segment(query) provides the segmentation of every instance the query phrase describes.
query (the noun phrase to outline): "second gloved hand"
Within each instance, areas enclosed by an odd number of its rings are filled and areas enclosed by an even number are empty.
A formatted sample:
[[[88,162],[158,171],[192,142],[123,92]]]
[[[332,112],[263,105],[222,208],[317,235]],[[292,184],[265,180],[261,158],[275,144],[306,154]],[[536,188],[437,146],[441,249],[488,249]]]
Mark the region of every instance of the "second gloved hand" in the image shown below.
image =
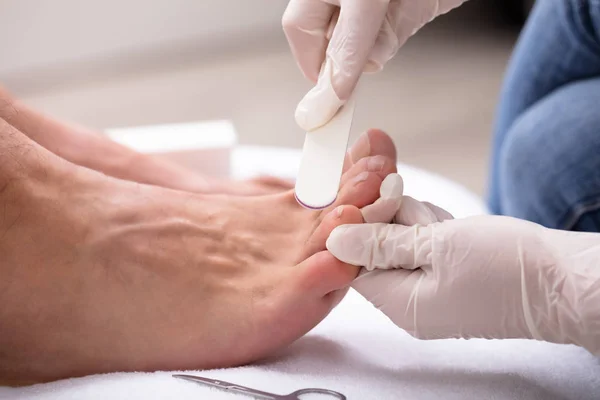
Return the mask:
[[[307,132],[326,124],[350,96],[363,72],[375,72],[380,70],[397,52],[400,47],[415,33],[434,18],[459,6],[467,0],[291,0],[283,17],[283,26],[293,54],[305,76],[317,84],[299,104],[296,113],[297,123]]]
[[[460,338],[529,338],[557,343],[576,344],[600,355],[600,235],[551,230],[532,223],[507,217],[483,216],[437,222],[434,214],[430,214],[431,223],[411,226],[379,223],[338,227],[329,238],[327,246],[331,253],[342,261],[367,268],[352,286],[380,309],[397,325],[419,339]],[[405,218],[414,213],[404,212]]]

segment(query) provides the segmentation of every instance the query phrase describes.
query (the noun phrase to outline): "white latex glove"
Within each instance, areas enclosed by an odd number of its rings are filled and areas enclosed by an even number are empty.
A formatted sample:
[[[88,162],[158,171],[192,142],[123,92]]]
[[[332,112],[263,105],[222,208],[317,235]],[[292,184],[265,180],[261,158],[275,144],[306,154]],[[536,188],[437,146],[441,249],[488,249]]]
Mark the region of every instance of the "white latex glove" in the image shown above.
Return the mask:
[[[600,234],[580,233],[551,230],[532,223],[507,217],[481,216],[412,226],[387,224],[346,225],[335,229],[327,242],[328,250],[340,260],[375,271],[362,273],[352,286],[387,315],[394,323],[419,339],[458,338],[528,338],[558,343],[579,345],[600,356]],[[431,213],[431,221],[439,220]]]
[[[462,4],[465,0],[291,0],[283,16],[283,27],[293,54],[305,76],[317,84],[304,98],[299,104],[296,111],[296,121],[305,131],[310,131],[323,125],[329,121],[350,96],[363,72],[376,72],[381,70],[386,62],[390,60],[408,39],[428,22]]]

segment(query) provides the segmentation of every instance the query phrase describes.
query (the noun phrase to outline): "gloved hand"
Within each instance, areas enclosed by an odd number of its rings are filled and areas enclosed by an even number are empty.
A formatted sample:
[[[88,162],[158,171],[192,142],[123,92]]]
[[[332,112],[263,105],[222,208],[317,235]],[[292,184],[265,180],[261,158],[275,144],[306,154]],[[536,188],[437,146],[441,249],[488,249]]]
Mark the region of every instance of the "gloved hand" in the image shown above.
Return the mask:
[[[327,243],[328,250],[341,261],[366,268],[352,286],[387,315],[394,323],[419,339],[460,338],[528,338],[558,343],[579,345],[600,356],[600,234],[580,233],[551,230],[529,222],[506,217],[482,216],[439,222],[434,213],[429,214],[431,221],[408,227],[406,222],[412,211],[396,213],[397,225],[383,223],[342,226],[333,231]],[[411,200],[408,208],[425,209],[425,204],[417,208]],[[398,207],[403,208],[403,201],[397,201]],[[379,269],[396,269],[391,272]]]
[[[301,101],[296,111],[296,122],[307,132],[326,124],[350,96],[363,72],[377,72],[393,57],[401,46],[415,33],[434,18],[459,6],[467,0],[291,0],[283,16],[283,27],[293,54],[306,77],[317,84]]]

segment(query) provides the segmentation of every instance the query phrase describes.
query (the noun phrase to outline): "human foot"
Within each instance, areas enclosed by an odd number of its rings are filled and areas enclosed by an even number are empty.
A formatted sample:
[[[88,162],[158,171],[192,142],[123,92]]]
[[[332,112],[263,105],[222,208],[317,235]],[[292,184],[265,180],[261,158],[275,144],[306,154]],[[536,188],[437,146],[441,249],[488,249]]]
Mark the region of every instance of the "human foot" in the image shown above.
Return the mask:
[[[55,119],[39,112],[17,100],[0,86],[0,117],[41,146],[58,156],[77,165],[83,166],[117,178],[174,189],[200,193],[228,194],[246,196],[263,195],[281,192],[293,188],[293,183],[274,177],[260,177],[255,179],[236,181],[225,180],[203,175],[178,165],[148,154],[139,153],[110,140],[104,135],[91,129]]]
[[[105,178],[91,171],[65,166],[59,175],[48,169],[44,184],[19,212],[19,223],[11,235],[11,245],[3,250],[5,262],[15,264],[9,285],[2,288],[4,303],[0,311],[0,321],[12,321],[2,326],[1,348],[10,349],[0,357],[0,374],[4,379],[42,381],[101,372],[119,371],[204,368],[237,365],[261,358],[297,339],[324,318],[357,274],[357,269],[340,262],[324,251],[326,236],[339,224],[361,223],[362,218],[357,208],[376,199],[380,182],[394,163],[387,160],[378,172],[366,172],[374,160],[368,157],[359,159],[346,173],[338,201],[334,207],[347,203],[340,211],[315,213],[299,208],[291,193],[252,198],[195,195]],[[380,139],[366,140],[370,148],[375,148]],[[50,187],[55,177],[60,182]]]
[[[332,206],[320,212],[310,211],[299,206],[291,190],[281,194],[243,198],[235,196],[207,196],[211,201],[196,204],[213,216],[210,231],[217,227],[218,244],[210,241],[203,249],[196,246],[194,252],[199,260],[208,260],[212,267],[202,271],[202,276],[208,287],[227,287],[227,298],[218,293],[204,300],[212,315],[218,307],[221,312],[203,320],[211,329],[199,329],[190,341],[181,343],[177,349],[171,349],[157,365],[150,368],[174,369],[222,367],[243,364],[265,356],[289,344],[308,331],[324,318],[341,298],[359,271],[335,260],[326,250],[326,241],[331,231],[340,225],[363,222],[359,209],[374,202],[378,197],[381,183],[386,176],[396,171],[395,148],[390,138],[382,132],[373,130],[362,136],[350,151],[338,198]],[[207,347],[196,339],[203,335],[210,338],[211,346]],[[226,331],[217,332],[214,327],[224,327]],[[190,348],[201,348],[203,351],[189,352]],[[207,204],[217,205],[214,209],[206,208]],[[174,314],[179,315],[182,309],[175,309]]]
[[[222,225],[236,244],[232,249],[237,263],[245,269],[254,270],[258,264],[260,271],[276,276],[282,274],[276,286],[267,285],[253,298],[255,311],[252,334],[249,330],[242,339],[234,341],[239,347],[234,352],[231,342],[227,343],[222,351],[215,351],[216,358],[211,366],[229,366],[251,361],[264,356],[290,343],[309,330],[326,316],[343,295],[358,271],[334,260],[326,251],[326,241],[331,231],[339,225],[364,222],[359,209],[377,200],[381,183],[385,177],[396,171],[396,156],[394,144],[387,135],[377,130],[372,130],[361,137],[349,153],[338,198],[332,206],[320,212],[310,211],[299,206],[292,190],[276,195],[251,198],[221,197],[221,201],[227,205],[228,215]]]
[[[272,176],[260,176],[256,178],[235,181],[231,180],[215,179],[205,179],[202,187],[198,187],[190,191],[198,193],[213,194],[222,194],[240,196],[260,196],[284,192],[293,189],[294,185],[293,181]]]
[[[378,130],[371,130],[360,137],[356,144],[349,150],[338,196],[333,205],[322,211],[313,211],[305,209],[298,205],[292,189],[276,195],[256,197],[252,199],[228,198],[224,201],[232,203],[234,226],[233,231],[250,232],[255,239],[260,241],[265,257],[285,263],[298,263],[319,251],[325,250],[325,242],[329,233],[322,231],[321,223],[326,216],[338,206],[349,205],[359,209],[374,202],[379,196],[380,185],[387,175],[396,172],[396,156],[394,144],[386,134]]]

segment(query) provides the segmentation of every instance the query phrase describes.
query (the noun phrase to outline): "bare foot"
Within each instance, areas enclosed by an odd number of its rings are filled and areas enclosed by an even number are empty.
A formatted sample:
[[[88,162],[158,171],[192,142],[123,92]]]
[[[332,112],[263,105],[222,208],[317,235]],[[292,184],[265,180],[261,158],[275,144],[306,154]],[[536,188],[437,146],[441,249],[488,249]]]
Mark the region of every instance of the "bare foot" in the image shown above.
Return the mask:
[[[37,111],[17,100],[0,86],[0,118],[6,121],[43,147],[58,156],[75,164],[89,168],[117,178],[169,188],[199,193],[228,194],[250,196],[278,193],[293,188],[293,182],[273,177],[263,177],[235,182],[202,175],[181,166],[153,156],[135,152],[112,141],[100,133],[84,127],[58,120]]]
[[[249,199],[245,198],[224,197],[223,201],[232,205],[232,232],[253,232],[254,240],[258,241],[263,257],[286,263],[297,263],[318,252],[326,249],[325,244],[329,231],[322,231],[321,223],[336,207],[346,205],[359,209],[374,202],[379,196],[380,185],[387,175],[396,172],[396,157],[395,148],[389,136],[378,130],[371,130],[360,137],[356,144],[349,151],[338,197],[333,205],[323,211],[313,211],[305,209],[298,205],[292,190],[269,196],[261,196]]]
[[[213,179],[205,178],[203,182],[203,186],[195,188],[191,191],[198,193],[215,194],[224,194],[242,196],[260,196],[285,192],[294,188],[294,182],[286,179],[270,176],[262,176],[245,180],[235,181],[219,179]]]
[[[383,178],[395,170],[395,153],[391,140],[380,131],[371,131],[353,148],[336,205],[322,212],[311,212],[298,206],[291,191],[276,195],[252,197],[197,195],[110,179],[87,170],[69,168],[59,174],[60,182],[48,190],[54,174],[49,170],[42,186],[21,205],[18,226],[11,232],[10,241],[0,242],[5,264],[14,265],[8,285],[0,286],[2,297],[0,347],[0,378],[14,382],[25,379],[36,382],[113,371],[147,371],[226,367],[255,361],[291,343],[320,322],[330,311],[358,273],[358,269],[334,259],[324,248],[328,235],[337,225],[363,222],[359,208],[376,201]]]

